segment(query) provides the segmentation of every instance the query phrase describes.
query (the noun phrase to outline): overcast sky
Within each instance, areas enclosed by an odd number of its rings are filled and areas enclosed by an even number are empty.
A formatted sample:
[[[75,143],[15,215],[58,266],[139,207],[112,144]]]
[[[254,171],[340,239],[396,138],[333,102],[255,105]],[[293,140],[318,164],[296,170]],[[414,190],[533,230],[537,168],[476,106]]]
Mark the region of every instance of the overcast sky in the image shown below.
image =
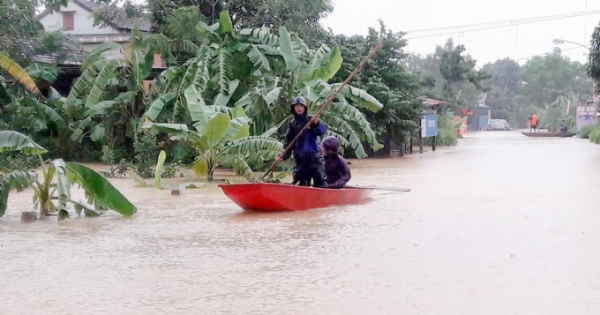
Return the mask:
[[[529,0],[349,0],[333,0],[335,5],[334,12],[323,21],[323,25],[331,28],[334,32],[349,35],[367,33],[368,27],[378,27],[377,21],[380,17],[391,30],[407,32],[415,30],[522,19],[600,10],[600,0],[557,0],[551,1]],[[426,54],[434,51],[436,45],[443,45],[446,39],[452,37],[456,43],[464,44],[468,52],[477,60],[479,66],[506,57],[517,59],[522,63],[530,56],[551,52],[554,48],[553,39],[557,38],[588,45],[594,28],[600,21],[600,14],[589,15],[493,29],[461,33],[456,30],[406,34],[406,38],[444,33],[448,35],[409,40],[408,52]],[[571,59],[584,62],[586,50],[575,45],[566,43],[560,46]]]

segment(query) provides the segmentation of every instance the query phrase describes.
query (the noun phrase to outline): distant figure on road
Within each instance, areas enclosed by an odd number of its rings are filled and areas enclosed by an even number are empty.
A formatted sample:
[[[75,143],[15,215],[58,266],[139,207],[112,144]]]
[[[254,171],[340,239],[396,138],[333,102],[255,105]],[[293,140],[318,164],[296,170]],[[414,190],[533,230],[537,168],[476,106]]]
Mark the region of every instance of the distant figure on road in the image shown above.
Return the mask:
[[[530,118],[530,132],[538,132],[537,128],[538,126],[539,120],[537,114],[534,113]]]
[[[560,134],[567,134],[568,131],[568,127],[563,123],[562,123],[559,130]]]

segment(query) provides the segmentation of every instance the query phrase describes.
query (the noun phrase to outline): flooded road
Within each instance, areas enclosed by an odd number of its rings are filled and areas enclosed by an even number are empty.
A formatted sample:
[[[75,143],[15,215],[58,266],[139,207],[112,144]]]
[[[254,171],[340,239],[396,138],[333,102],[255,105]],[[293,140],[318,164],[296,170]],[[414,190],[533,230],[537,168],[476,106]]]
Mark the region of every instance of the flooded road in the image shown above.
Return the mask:
[[[63,225],[53,219],[32,224],[19,224],[20,211],[30,206],[31,192],[12,194],[7,215],[0,220],[0,262],[2,297],[1,314],[394,314],[488,315],[493,314],[600,314],[600,147],[578,139],[531,139],[512,132],[470,134],[459,146],[401,159],[371,160],[353,163],[353,184],[411,187],[411,194],[376,193],[369,204],[296,213],[272,214],[246,214],[227,200],[216,187],[186,191],[179,198],[154,188],[135,188],[131,179],[113,181],[138,206],[139,212],[130,219],[115,215],[98,219],[71,219]]]

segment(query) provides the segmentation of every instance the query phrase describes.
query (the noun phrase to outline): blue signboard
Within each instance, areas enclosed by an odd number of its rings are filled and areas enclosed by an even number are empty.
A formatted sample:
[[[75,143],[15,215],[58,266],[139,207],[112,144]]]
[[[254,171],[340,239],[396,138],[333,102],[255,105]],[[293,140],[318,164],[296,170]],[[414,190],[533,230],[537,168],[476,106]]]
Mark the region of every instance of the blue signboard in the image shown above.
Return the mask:
[[[423,115],[421,119],[421,137],[425,138],[428,137],[433,137],[438,135],[438,116],[435,114],[431,114],[427,115]]]

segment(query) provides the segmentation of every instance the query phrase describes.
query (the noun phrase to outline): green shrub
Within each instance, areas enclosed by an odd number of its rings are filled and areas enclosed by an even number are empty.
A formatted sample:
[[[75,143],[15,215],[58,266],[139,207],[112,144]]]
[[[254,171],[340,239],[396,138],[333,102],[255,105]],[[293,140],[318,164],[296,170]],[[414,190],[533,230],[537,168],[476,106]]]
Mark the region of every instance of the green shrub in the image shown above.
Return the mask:
[[[457,144],[457,140],[458,138],[456,134],[455,123],[454,115],[448,111],[439,115],[437,145],[442,146],[453,146]]]
[[[0,153],[0,173],[8,173],[14,171],[30,171],[35,169],[40,166],[40,161],[37,156],[33,156],[12,152],[7,152],[3,153]]]
[[[579,136],[584,139],[589,139],[590,135],[594,130],[595,129],[597,129],[598,125],[587,125],[583,127],[582,127],[579,132]]]
[[[595,144],[600,144],[600,127],[596,125],[595,125],[592,132],[589,134],[589,138],[590,142],[597,143]]]

